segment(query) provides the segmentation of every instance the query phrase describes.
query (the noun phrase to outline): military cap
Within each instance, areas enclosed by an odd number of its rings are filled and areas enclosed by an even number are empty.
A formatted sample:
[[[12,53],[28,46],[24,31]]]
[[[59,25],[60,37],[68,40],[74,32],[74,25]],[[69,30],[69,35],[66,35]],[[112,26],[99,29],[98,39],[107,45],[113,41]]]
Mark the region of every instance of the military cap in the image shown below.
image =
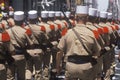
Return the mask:
[[[61,11],[56,11],[55,14],[56,17],[60,17],[61,15]]]
[[[48,17],[54,17],[55,16],[55,12],[53,11],[49,11],[48,13]]]
[[[30,10],[28,13],[28,18],[31,19],[36,19],[38,17],[37,12],[36,10]]]
[[[71,13],[72,12],[69,11],[65,12],[67,18],[69,18]]]
[[[96,16],[97,14],[97,9],[93,8],[89,8],[89,16]]]
[[[24,12],[22,11],[18,11],[14,12],[14,20],[17,21],[22,21],[24,18]]]
[[[41,11],[41,17],[44,18],[48,18],[48,11]]]
[[[107,14],[109,13],[102,11],[101,11],[99,16],[102,18],[107,18]]]
[[[76,14],[79,15],[87,15],[88,13],[88,7],[86,6],[80,6],[80,5],[76,7]]]
[[[110,13],[108,12],[107,18],[110,19],[112,19],[112,13]]]

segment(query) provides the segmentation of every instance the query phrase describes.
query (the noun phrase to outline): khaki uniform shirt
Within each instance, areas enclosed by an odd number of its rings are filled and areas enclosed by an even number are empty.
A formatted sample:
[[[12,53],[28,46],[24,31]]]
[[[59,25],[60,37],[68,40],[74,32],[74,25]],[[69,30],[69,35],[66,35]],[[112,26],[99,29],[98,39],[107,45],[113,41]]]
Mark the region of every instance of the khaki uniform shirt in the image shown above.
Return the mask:
[[[65,28],[66,27],[64,23],[63,22],[59,20],[55,20],[54,23],[59,24],[61,25],[61,29]]]
[[[104,31],[104,37],[103,37],[104,40],[106,45],[109,45],[110,44],[110,35],[112,33],[112,29],[108,27],[108,25],[106,25],[105,23],[101,23],[100,21],[99,26],[102,28],[103,28],[103,31]],[[106,28],[103,27],[106,27]],[[106,29],[107,28],[107,30]],[[105,30],[104,30],[105,29]]]
[[[91,22],[87,22],[86,25],[86,27],[90,28],[92,32],[92,30],[94,30],[98,32],[98,38],[97,36],[94,32],[94,36],[95,35],[97,40],[101,47],[103,47],[105,43],[98,31],[98,30]]]
[[[46,23],[54,25],[55,29],[56,32],[58,29],[58,25],[51,21],[49,21]]]
[[[65,20],[61,20],[66,28],[68,28],[69,25],[68,24]]]
[[[69,19],[69,20],[73,26],[74,28],[76,26],[77,22],[75,20]]]
[[[24,27],[26,30],[30,30],[31,32],[31,33],[30,37],[34,44],[38,45],[39,43],[40,42],[36,39],[39,39],[40,35],[42,34],[40,33],[44,33],[40,30],[40,26],[39,26],[35,24],[30,24]]]
[[[19,26],[17,26],[16,25],[13,27],[7,30],[8,34],[9,34],[11,39],[10,39],[13,45],[19,47],[25,48],[26,47],[26,42],[28,45],[32,45],[33,43],[28,36],[26,32],[27,31]],[[15,33],[13,34],[13,33]],[[18,40],[16,41],[16,40]],[[19,41],[17,42],[17,41]],[[20,42],[18,43],[18,42]],[[16,37],[16,38],[15,38]],[[20,43],[20,44],[19,44]]]
[[[110,26],[108,27],[112,29],[111,33],[112,31],[111,35],[111,39],[114,40],[115,40],[117,36],[116,36],[114,32],[115,32],[115,29],[113,25],[109,22],[107,22],[106,25]]]
[[[66,53],[66,57],[70,56],[71,55],[95,55],[99,56],[99,52],[101,49],[101,48],[97,42],[97,41],[94,36],[94,35],[90,30],[86,28],[84,24],[77,24],[75,28],[74,29],[78,32],[82,39],[82,40],[86,46],[88,50],[90,53],[87,52],[82,45],[79,40],[76,36],[75,34],[71,29],[69,30],[68,31],[66,35],[62,37],[58,45],[58,48]]]
[[[51,32],[50,25],[46,23],[42,22],[37,25],[44,26],[45,27],[45,31],[47,35]]]
[[[10,27],[14,26],[15,24],[14,19],[12,18],[10,18],[6,21],[8,21]]]
[[[8,29],[9,27],[9,26],[6,20],[2,20],[1,22],[2,26],[4,29]]]

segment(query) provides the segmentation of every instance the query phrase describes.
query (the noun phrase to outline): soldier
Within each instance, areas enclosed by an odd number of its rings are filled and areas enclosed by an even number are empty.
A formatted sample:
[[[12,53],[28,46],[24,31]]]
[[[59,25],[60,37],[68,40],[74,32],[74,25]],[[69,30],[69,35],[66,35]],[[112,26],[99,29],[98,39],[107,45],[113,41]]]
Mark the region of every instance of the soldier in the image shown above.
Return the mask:
[[[66,27],[64,23],[62,22],[61,21],[61,12],[60,11],[56,11],[55,14],[56,21],[55,19],[54,24],[55,22],[58,26],[59,31],[60,29],[61,36],[64,36],[64,31],[62,34],[62,30]],[[66,31],[65,30],[65,32],[66,32]]]
[[[11,56],[12,53],[13,55],[14,49],[14,48],[10,42],[10,38],[9,34],[5,31],[2,31],[0,34],[0,80],[6,80],[7,78],[7,73],[6,68],[7,70],[6,63],[7,61],[7,64],[11,64],[15,61],[14,60]]]
[[[111,27],[107,25],[106,24],[107,14],[109,13],[105,12],[100,12],[100,21],[99,26],[101,26],[103,30],[104,33],[104,37],[103,38],[105,42],[105,48],[107,52],[104,54],[103,59],[103,72],[105,76],[104,78],[105,80],[110,79],[110,57],[111,49],[111,45],[110,40],[111,42],[111,36],[113,32]],[[108,59],[109,59],[109,60],[108,61]]]
[[[89,15],[88,20],[86,24],[86,27],[92,31],[96,39],[101,47],[101,57],[100,55],[97,61],[98,62],[96,66],[94,66],[94,68],[93,75],[97,75],[93,77],[95,78],[93,79],[97,78],[97,80],[100,80],[102,73],[102,67],[103,59],[101,58],[103,58],[102,54],[102,50],[104,50],[104,42],[100,34],[99,33],[98,28],[93,25],[93,23],[94,23],[96,19],[97,9],[93,8],[89,8]]]
[[[110,70],[110,74],[111,80],[114,75],[115,61],[115,57],[114,48],[116,44],[116,40],[117,40],[119,35],[118,34],[114,27],[111,23],[112,15],[113,14],[108,12],[107,20],[106,24],[112,29],[112,34],[109,36],[111,37],[110,41],[111,45],[110,43],[111,48],[110,52],[108,58],[109,56],[110,61],[109,62],[110,67],[109,72]]]
[[[43,57],[43,79],[48,80],[49,78],[49,71],[50,59],[51,53],[51,49],[53,46],[50,41],[49,39],[49,35],[51,31],[50,25],[47,23],[48,19],[48,11],[42,11],[41,14],[41,23],[40,21],[39,26],[44,27],[41,29],[44,29],[44,34],[41,35],[44,35],[40,38],[42,38],[41,42],[42,44],[41,48],[43,51],[44,52]]]
[[[25,29],[30,31],[31,33],[32,31],[31,40],[32,40],[34,45],[33,48],[27,50],[27,51],[32,57],[31,58],[27,60],[27,64],[26,77],[27,80],[31,80],[32,78],[34,69],[35,69],[35,73],[34,77],[36,77],[33,79],[37,80],[41,80],[42,74],[42,62],[43,58],[42,60],[43,54],[40,44],[41,44],[40,40],[39,40],[42,33],[43,33],[40,29],[40,25],[39,27],[36,23],[38,22],[38,18],[37,11],[36,10],[32,10],[28,12],[28,15],[29,23],[25,28]]]
[[[13,17],[14,13],[14,10],[11,5],[9,8],[9,18],[7,20],[9,24],[10,27],[14,26],[15,24]]]
[[[76,79],[85,80],[94,80],[89,77],[91,77],[92,67],[96,64],[96,60],[95,57],[96,59],[99,55],[99,52],[101,49],[97,42],[97,41],[94,36],[94,35],[90,30],[86,28],[84,23],[85,23],[87,16],[88,10],[87,6],[77,6],[76,13],[77,17],[76,18],[77,22],[76,27],[72,28],[74,29],[69,29],[65,36],[62,37],[58,45],[59,50],[60,50],[57,54],[56,61],[57,59],[57,71],[59,74],[60,70],[60,65],[61,59],[63,55],[63,51],[65,53],[66,61],[67,59],[66,64],[66,75],[65,73],[66,80],[78,80]],[[89,61],[92,59],[93,59],[93,61]],[[91,62],[95,62],[94,64]],[[78,33],[78,37],[77,35]],[[91,58],[90,56],[91,54]],[[93,46],[90,46],[91,45]]]
[[[53,57],[52,63],[53,61],[53,66],[52,66],[54,70],[56,66],[56,50],[54,50],[58,43],[58,35],[59,37],[58,25],[54,23],[55,12],[53,11],[49,11],[48,18],[49,16],[49,19],[47,23],[51,25],[51,36],[50,40],[53,45],[53,47],[51,51],[52,51],[52,59]],[[54,53],[54,51],[55,51],[55,52]]]
[[[28,32],[20,26],[23,24],[24,16],[24,12],[22,11],[16,11],[14,14],[15,26],[14,26],[11,28],[7,30],[7,31],[10,36],[11,42],[15,49],[14,48],[14,52],[16,53],[12,54],[12,56],[15,60],[14,64],[9,65],[8,67],[8,71],[7,80],[14,80],[16,76],[15,77],[15,73],[17,73],[17,80],[25,80],[25,69],[26,63],[25,56],[27,56],[26,58],[27,60],[27,57],[31,57],[27,54],[26,49],[31,47],[33,43],[28,36]]]

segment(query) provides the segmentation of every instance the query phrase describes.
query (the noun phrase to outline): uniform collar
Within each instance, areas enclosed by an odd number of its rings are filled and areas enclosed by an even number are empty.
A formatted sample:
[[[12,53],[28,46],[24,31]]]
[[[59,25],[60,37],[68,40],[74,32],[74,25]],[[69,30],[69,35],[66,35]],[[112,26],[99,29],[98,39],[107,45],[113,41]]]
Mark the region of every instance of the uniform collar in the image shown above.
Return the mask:
[[[90,22],[86,22],[86,25],[94,25]]]

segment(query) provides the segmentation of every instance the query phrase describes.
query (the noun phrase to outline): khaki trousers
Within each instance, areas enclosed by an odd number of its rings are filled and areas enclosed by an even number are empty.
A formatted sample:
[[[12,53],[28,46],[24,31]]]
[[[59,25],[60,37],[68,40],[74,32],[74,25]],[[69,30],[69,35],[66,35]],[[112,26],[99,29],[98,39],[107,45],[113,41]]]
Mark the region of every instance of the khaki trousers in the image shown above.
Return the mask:
[[[42,70],[42,60],[43,54],[39,54],[41,55],[33,57],[27,61],[27,65],[26,78],[26,79],[30,80],[28,79],[32,80],[30,79],[32,78],[34,69],[35,69],[35,73],[34,77],[35,75],[35,80],[41,80]]]
[[[0,80],[6,80],[7,76],[5,66],[4,64],[0,64]]]
[[[93,80],[93,75],[90,73],[93,73],[92,69],[93,71],[93,65],[92,67],[91,63],[80,64],[70,63],[72,62],[67,62],[66,65],[66,73],[65,74],[66,80],[78,80],[76,79],[83,80]]]
[[[20,60],[15,61],[15,63],[11,65],[8,66],[7,76],[7,80],[15,80],[15,75],[17,78],[17,80],[25,80],[25,72],[26,60],[24,59]],[[14,74],[17,73],[17,76]]]

